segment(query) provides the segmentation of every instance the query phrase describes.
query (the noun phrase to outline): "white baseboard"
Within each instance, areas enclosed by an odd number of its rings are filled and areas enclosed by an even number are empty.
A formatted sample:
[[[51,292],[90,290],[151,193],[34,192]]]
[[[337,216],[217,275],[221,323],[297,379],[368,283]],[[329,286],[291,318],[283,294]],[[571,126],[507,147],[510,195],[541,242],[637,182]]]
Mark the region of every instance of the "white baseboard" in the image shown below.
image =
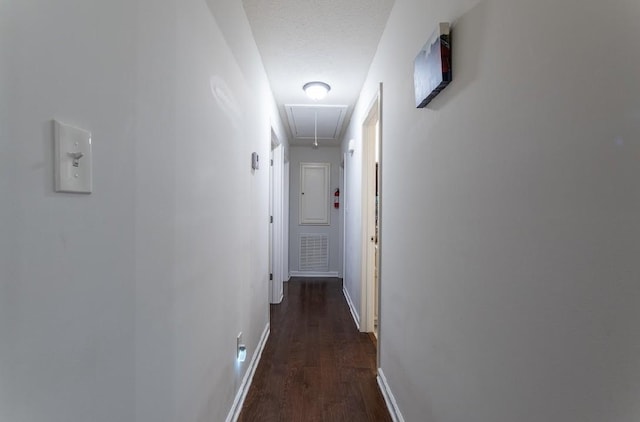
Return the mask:
[[[401,413],[394,396],[388,384],[383,372],[381,368],[378,368],[378,373],[377,380],[391,417],[394,422],[405,422],[405,421]]]
[[[226,422],[236,422],[241,412],[243,405],[245,399],[251,385],[254,374],[260,360],[262,352],[263,351],[270,333],[270,324],[267,323],[258,344],[249,366],[246,372],[240,387],[237,393],[232,406],[226,419]]]
[[[339,276],[339,271],[319,272],[296,271],[291,271],[290,274],[291,277],[309,277],[338,278]]]
[[[284,291],[279,298],[278,301],[274,302],[269,303],[275,305],[282,303],[284,296]]]
[[[360,319],[348,292],[346,288],[343,285],[343,293],[347,302],[348,305],[353,319],[358,330],[359,332],[360,330]]]

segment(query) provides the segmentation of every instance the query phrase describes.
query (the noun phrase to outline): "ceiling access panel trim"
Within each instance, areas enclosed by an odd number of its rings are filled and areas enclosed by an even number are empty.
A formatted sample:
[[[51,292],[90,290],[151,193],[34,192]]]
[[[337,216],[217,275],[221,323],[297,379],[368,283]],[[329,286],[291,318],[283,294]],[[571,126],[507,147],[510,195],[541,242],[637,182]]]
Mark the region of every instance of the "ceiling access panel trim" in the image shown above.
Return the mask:
[[[314,133],[315,113],[318,112],[318,134],[317,138],[321,140],[338,140],[347,112],[348,106],[344,105],[325,105],[303,104],[285,104],[285,109],[287,116],[289,125],[293,138],[301,140],[313,140],[315,137]]]

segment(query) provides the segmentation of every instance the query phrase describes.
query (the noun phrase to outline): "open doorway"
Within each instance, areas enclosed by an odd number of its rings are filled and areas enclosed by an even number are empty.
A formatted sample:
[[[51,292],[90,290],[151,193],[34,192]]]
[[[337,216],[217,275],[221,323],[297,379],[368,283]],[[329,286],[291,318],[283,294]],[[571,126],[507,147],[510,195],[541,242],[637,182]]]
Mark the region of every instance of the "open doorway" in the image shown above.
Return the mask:
[[[382,84],[380,84],[379,90],[373,101],[363,122],[362,131],[363,164],[362,169],[362,214],[363,233],[362,244],[362,272],[363,276],[362,287],[362,322],[361,331],[373,333],[378,338],[380,331],[380,283],[381,263],[380,259],[381,243],[380,229],[381,205],[381,173],[382,169],[381,128],[381,116]]]

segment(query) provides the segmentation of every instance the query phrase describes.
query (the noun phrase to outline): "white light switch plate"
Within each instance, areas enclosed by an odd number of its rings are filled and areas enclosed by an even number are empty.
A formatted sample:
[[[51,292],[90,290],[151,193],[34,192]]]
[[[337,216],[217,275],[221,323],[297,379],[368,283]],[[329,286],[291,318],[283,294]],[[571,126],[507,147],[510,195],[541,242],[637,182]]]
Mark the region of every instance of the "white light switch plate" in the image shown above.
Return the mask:
[[[54,149],[55,171],[55,189],[57,192],[92,193],[92,157],[91,132],[71,126],[62,123],[54,120],[54,137],[55,145]]]

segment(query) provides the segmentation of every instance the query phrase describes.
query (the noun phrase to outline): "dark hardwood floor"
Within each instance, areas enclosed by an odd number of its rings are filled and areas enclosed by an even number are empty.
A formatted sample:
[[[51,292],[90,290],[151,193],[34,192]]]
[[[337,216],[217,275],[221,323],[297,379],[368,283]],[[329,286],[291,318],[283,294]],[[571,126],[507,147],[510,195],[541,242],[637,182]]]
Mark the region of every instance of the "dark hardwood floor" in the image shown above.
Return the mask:
[[[292,278],[290,282],[285,284],[285,297],[281,304],[271,306],[271,332],[245,401],[239,420],[243,422],[279,422],[392,421],[376,382],[376,349],[369,335],[358,332],[353,321],[342,291],[341,279],[313,278]]]

